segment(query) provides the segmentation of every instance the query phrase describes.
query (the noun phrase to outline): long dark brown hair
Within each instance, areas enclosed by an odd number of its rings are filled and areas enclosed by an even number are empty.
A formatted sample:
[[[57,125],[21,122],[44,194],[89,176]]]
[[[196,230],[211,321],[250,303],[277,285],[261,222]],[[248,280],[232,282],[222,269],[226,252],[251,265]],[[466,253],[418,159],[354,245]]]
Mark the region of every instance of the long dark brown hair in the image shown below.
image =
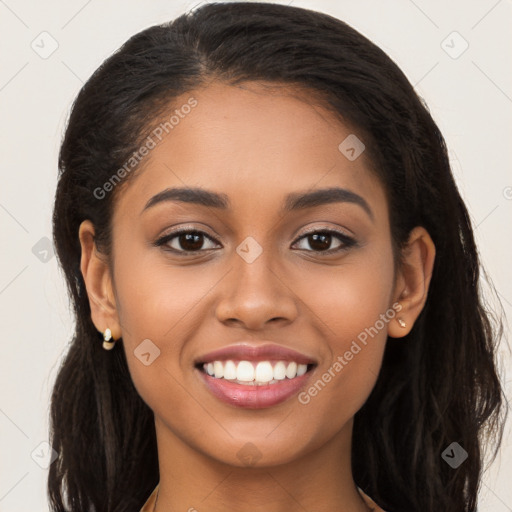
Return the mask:
[[[370,397],[355,417],[353,440],[353,470],[355,482],[389,512],[475,512],[484,459],[483,448],[493,440],[496,454],[502,435],[505,402],[496,367],[496,344],[502,336],[502,320],[483,303],[479,259],[468,212],[455,184],[444,139],[426,107],[397,65],[379,48],[344,22],[325,14],[290,6],[250,2],[207,4],[168,23],[148,28],[132,37],[97,69],[80,91],[71,112],[59,156],[59,176],[53,218],[55,248],[66,279],[76,319],[76,330],[58,375],[51,400],[50,443],[59,455],[49,470],[48,489],[51,511],[137,512],[160,480],[153,413],[134,389],[121,343],[109,354],[102,349],[101,337],[94,326],[80,266],[79,224],[89,218],[94,224],[98,249],[110,257],[113,203],[121,187],[101,198],[93,192],[104,185],[141,145],[150,128],[177,96],[215,79],[231,85],[251,80],[298,86],[323,99],[325,106],[363,133],[371,163],[386,191],[389,204],[392,241],[397,260],[412,228],[421,224],[429,231],[437,251],[427,302],[410,333],[400,341],[388,339],[381,372]],[[468,458],[455,470],[440,455],[454,441],[468,453]]]

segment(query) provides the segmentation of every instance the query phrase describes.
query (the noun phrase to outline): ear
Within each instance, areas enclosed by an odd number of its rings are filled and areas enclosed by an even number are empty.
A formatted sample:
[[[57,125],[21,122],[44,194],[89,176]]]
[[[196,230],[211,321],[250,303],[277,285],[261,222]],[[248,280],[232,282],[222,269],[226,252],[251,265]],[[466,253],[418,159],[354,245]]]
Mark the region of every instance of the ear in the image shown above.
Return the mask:
[[[122,335],[120,327],[114,293],[113,290],[111,273],[105,256],[98,252],[95,241],[95,232],[93,224],[88,219],[81,223],[79,230],[79,238],[81,246],[81,261],[80,268],[85,283],[91,311],[91,317],[94,324],[99,331],[103,333],[107,328],[110,328],[113,340],[119,339]]]
[[[435,246],[429,234],[424,227],[418,226],[411,231],[407,245],[403,251],[403,266],[398,273],[395,284],[394,302],[400,302],[401,310],[396,309],[397,313],[395,319],[388,324],[388,335],[395,338],[403,337],[410,332],[417,318],[421,312],[426,302],[436,253]],[[406,325],[402,328],[398,320],[402,320]]]

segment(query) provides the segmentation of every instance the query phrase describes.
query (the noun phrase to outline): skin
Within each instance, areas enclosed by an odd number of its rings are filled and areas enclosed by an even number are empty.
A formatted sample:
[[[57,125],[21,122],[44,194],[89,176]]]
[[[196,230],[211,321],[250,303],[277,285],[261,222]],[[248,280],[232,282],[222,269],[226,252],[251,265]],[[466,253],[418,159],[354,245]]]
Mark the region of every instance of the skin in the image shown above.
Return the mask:
[[[426,302],[436,247],[423,227],[412,230],[403,268],[394,273],[388,206],[383,186],[371,171],[365,154],[350,162],[337,147],[352,131],[295,89],[270,89],[257,82],[234,87],[215,82],[178,98],[174,105],[183,105],[192,95],[199,103],[152,152],[137,176],[122,189],[114,209],[112,268],[93,244],[94,227],[88,220],[81,223],[79,235],[82,248],[81,266],[91,306],[93,322],[100,332],[109,327],[115,340],[121,337],[131,375],[138,392],[155,414],[161,480],[157,510],[195,510],[254,512],[281,512],[293,510],[362,512],[368,510],[356,489],[350,465],[353,418],[371,392],[379,372],[387,336],[398,338],[408,334]],[[269,341],[300,351],[319,362],[308,382],[313,384],[367,327],[371,326],[398,301],[403,307],[325,387],[305,405],[295,397],[267,409],[241,409],[219,401],[207,389],[192,365],[195,357],[242,340]],[[336,202],[282,215],[280,211],[286,194],[334,186],[348,189],[362,196],[373,211],[373,220],[358,204]],[[196,186],[228,195],[233,207],[227,211],[178,201],[160,203],[141,213],[150,198],[168,187]],[[151,244],[174,226],[204,231],[212,240],[203,237],[204,252],[182,256]],[[358,245],[326,257],[304,232],[308,228],[336,229],[356,239]],[[150,339],[162,352],[149,366],[144,366],[133,352],[144,339]],[[248,264],[235,250],[247,236],[254,238],[264,250],[256,260]],[[261,457],[251,466],[236,454],[251,442]],[[182,247],[177,237],[170,244],[179,251]],[[343,244],[333,237],[329,249]],[[402,318],[407,327],[402,328],[396,319]]]

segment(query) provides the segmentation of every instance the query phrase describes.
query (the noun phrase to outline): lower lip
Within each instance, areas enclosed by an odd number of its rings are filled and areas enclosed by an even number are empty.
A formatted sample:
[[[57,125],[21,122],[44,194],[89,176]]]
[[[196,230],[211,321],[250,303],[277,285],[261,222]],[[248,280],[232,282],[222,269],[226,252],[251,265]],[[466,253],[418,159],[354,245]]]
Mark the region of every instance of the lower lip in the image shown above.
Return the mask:
[[[198,369],[196,369],[201,375],[204,381],[212,393],[222,401],[231,405],[243,408],[258,409],[270,407],[281,403],[298,392],[303,387],[313,371],[314,368],[301,376],[290,379],[285,379],[274,384],[257,386],[245,385],[234,383],[221,378],[215,378]]]

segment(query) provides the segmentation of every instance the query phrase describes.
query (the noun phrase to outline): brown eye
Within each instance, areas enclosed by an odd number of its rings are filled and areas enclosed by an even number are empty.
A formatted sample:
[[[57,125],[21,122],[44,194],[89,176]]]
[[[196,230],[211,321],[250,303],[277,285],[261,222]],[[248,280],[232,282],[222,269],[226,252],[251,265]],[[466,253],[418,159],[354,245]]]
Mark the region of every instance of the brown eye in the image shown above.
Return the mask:
[[[323,251],[329,249],[332,241],[332,236],[329,234],[312,234],[307,237],[309,242],[310,248],[311,246],[314,250]]]
[[[164,246],[165,250],[184,253],[189,252],[198,252],[215,248],[218,244],[204,232],[195,230],[182,230],[164,236],[155,242],[155,246]],[[205,247],[208,242],[213,246],[210,247]]]
[[[178,243],[184,251],[192,251],[196,250],[201,249],[204,243],[203,236],[202,234],[197,232],[182,234],[177,237]]]
[[[298,242],[307,242],[309,248],[299,247],[299,249],[303,249],[309,252],[319,252],[332,253],[342,251],[356,245],[356,241],[352,238],[340,232],[333,230],[319,230],[307,234],[299,238]],[[334,248],[332,246],[333,242],[337,242]]]

